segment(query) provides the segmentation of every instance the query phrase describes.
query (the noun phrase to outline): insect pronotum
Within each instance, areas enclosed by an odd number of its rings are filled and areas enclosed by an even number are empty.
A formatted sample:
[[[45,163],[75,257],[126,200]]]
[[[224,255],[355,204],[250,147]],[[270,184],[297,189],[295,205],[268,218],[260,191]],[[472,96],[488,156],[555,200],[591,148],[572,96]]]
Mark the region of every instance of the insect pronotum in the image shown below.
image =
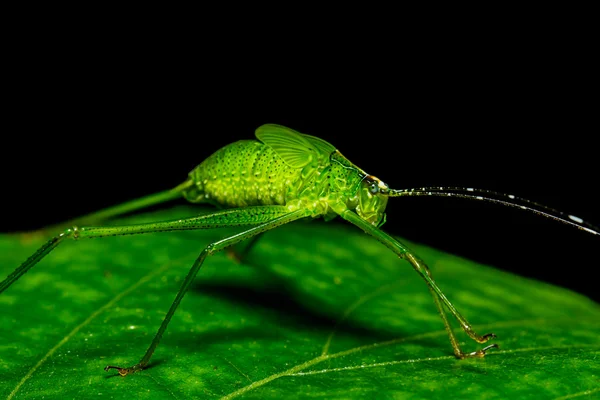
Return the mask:
[[[477,343],[483,344],[496,336],[492,333],[478,334],[438,287],[425,263],[406,246],[380,229],[385,220],[385,210],[389,197],[414,196],[444,196],[486,201],[527,210],[579,228],[595,235],[600,235],[600,230],[579,218],[515,196],[475,188],[431,187],[396,190],[353,164],[331,144],[319,138],[303,134],[279,125],[267,124],[256,129],[256,140],[241,140],[219,149],[190,172],[187,180],[172,189],[118,205],[75,220],[72,227],[52,238],[25,261],[0,284],[0,294],[66,239],[93,238],[164,231],[204,229],[232,226],[249,226],[246,230],[208,245],[194,262],[149,347],[139,362],[131,367],[106,366],[105,370],[115,369],[123,376],[144,369],[148,364],[178,306],[205,260],[209,255],[284,224],[304,218],[323,218],[327,221],[337,216],[353,224],[382,243],[402,259],[408,261],[428,286],[447,332],[456,358],[484,357],[487,351],[498,345],[492,344],[472,352],[463,352],[448,322],[446,310],[456,319],[466,334]],[[76,226],[82,224],[97,223],[108,218],[181,197],[193,203],[209,203],[224,208],[214,213],[182,219],[123,226]]]

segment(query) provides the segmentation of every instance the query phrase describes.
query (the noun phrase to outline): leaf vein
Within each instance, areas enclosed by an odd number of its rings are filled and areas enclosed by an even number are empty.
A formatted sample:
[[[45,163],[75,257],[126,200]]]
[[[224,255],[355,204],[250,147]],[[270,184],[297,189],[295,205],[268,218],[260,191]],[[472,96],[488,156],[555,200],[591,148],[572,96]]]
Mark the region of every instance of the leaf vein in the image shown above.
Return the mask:
[[[158,386],[162,387],[170,394],[172,398],[177,399],[178,399],[176,395],[170,390],[168,386],[160,382],[150,374],[146,374],[146,376],[147,376],[155,382]]]
[[[371,368],[383,367],[393,365],[412,363],[416,363],[430,361],[434,361],[455,359],[455,356],[440,356],[442,357],[437,357],[421,359],[416,359],[400,360],[384,362],[369,364],[364,364],[352,366],[327,369],[295,373],[291,376],[300,376],[313,375],[325,373],[346,371],[358,369]]]
[[[293,373],[291,376],[300,376],[311,375],[334,372],[339,372],[367,368],[374,368],[402,364],[432,361],[455,360],[455,356],[442,356],[436,357],[415,359],[399,360],[368,364],[364,364],[352,366],[327,369],[304,372]],[[539,351],[557,349],[586,348],[600,347],[600,345],[592,344],[583,344],[579,345],[545,346],[528,348],[514,349],[503,351],[499,351],[489,354],[495,356],[504,354]],[[334,358],[338,353],[335,355],[330,356],[330,358]]]
[[[218,356],[221,358],[233,367],[238,373],[244,377],[250,382],[252,382],[251,378],[240,370],[237,366],[230,361],[224,357]]]
[[[323,347],[321,355],[326,355],[328,352],[332,341],[339,327],[349,316],[353,312],[359,307],[363,304],[375,297],[381,294],[386,292],[390,289],[399,284],[402,281],[397,281],[392,283],[381,286],[377,288],[372,292],[361,296],[355,301],[346,308],[341,317],[336,323],[329,335]]]
[[[285,376],[299,376],[301,371],[309,367],[327,360],[341,357],[358,352],[375,348],[428,337],[439,336],[447,333],[443,330],[418,334],[413,336],[365,345],[338,352],[339,353],[321,355],[284,371],[267,377],[241,388],[222,397],[221,400],[226,400],[234,398],[264,385],[272,381]],[[594,344],[571,344],[567,345],[561,345],[508,350],[491,353],[489,355],[496,355],[509,353],[533,351],[552,349],[568,349],[580,347],[600,347],[600,345]],[[400,360],[388,362],[395,364],[403,364],[413,362],[433,361],[454,359],[454,356],[441,356],[443,357],[409,360]],[[488,328],[520,325],[528,321],[520,320],[512,320],[493,323],[482,326]],[[550,321],[573,321],[573,319],[567,318],[557,318]],[[542,322],[548,322],[548,319],[537,319],[529,321]],[[311,375],[311,373],[305,373],[302,375]],[[576,321],[581,322],[581,317]],[[360,365],[354,368],[361,368]],[[330,371],[337,369],[327,370]]]
[[[557,400],[564,400],[573,398],[578,397],[587,396],[596,393],[600,392],[600,387],[597,388],[580,392],[571,394],[564,396],[556,398],[554,399]]]
[[[175,264],[182,261],[185,257],[180,258],[169,262],[158,268],[153,270],[149,273],[141,278],[131,286],[115,296],[114,296],[105,304],[95,311],[81,323],[74,328],[42,357],[26,374],[17,384],[8,396],[6,400],[11,400],[21,388],[42,365],[60,348],[65,344],[85,326],[87,325],[99,315],[113,306],[124,297],[152,279],[170,268]]]

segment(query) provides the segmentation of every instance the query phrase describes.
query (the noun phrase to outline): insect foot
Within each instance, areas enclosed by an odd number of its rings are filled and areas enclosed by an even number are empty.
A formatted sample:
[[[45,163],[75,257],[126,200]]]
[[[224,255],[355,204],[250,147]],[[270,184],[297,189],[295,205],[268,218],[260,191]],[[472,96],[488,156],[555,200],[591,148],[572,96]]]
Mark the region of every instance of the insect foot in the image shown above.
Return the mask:
[[[498,348],[500,347],[496,344],[492,344],[480,350],[470,353],[458,355],[460,359],[477,357],[478,358],[482,358],[485,356],[487,351],[492,348]]]
[[[111,369],[116,369],[121,376],[125,376],[131,373],[134,373],[142,370],[143,368],[144,367],[139,364],[137,364],[132,367],[128,368],[124,368],[116,366],[106,366],[103,370],[108,371]]]
[[[484,335],[477,340],[478,343],[485,343],[491,339],[493,338],[497,338],[497,336],[493,333],[489,333]]]

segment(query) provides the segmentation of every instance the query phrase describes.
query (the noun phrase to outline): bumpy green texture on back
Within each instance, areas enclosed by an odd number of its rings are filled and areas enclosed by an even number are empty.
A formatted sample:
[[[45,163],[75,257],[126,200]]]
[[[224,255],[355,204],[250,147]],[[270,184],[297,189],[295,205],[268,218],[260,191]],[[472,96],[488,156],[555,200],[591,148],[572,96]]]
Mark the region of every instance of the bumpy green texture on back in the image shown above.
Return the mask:
[[[416,244],[411,246],[432,268],[441,287],[473,321],[476,328],[497,333],[500,347],[482,359],[456,360],[450,352],[447,336],[424,282],[410,266],[373,239],[347,224],[312,222],[298,222],[265,234],[240,264],[222,252],[210,258],[175,315],[148,369],[124,378],[101,370],[108,362],[128,362],[142,354],[162,320],[191,263],[205,245],[239,230],[184,231],[86,240],[65,243],[0,296],[0,398],[27,399],[317,399],[564,399],[591,400],[600,397],[600,305],[574,292],[504,272]],[[49,238],[32,235],[0,235],[0,276],[4,276]],[[121,224],[176,219],[215,211],[210,207],[188,206],[114,221]],[[477,348],[459,329],[455,330],[468,349]]]
[[[193,184],[184,193],[185,198],[194,203],[205,202],[224,207],[242,207],[256,205],[283,205],[302,196],[311,196],[321,181],[320,173],[330,165],[329,157],[336,149],[324,140],[300,133],[289,128],[272,124],[266,124],[257,129],[256,136],[259,140],[242,140],[226,146],[218,150],[190,172],[189,176]]]
[[[206,202],[227,207],[242,207],[254,205],[284,205],[287,193],[301,183],[301,170],[288,166],[275,152],[272,148],[254,140],[243,140],[228,145],[220,149],[204,161],[189,174],[195,185],[189,190],[184,192],[185,197],[192,202]]]

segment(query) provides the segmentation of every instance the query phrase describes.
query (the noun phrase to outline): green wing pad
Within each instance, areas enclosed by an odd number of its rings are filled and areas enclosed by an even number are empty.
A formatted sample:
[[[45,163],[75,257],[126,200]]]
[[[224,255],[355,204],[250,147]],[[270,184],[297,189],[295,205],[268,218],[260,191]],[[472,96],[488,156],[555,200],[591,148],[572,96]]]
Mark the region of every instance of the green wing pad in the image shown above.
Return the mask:
[[[302,135],[313,144],[313,146],[317,148],[321,153],[323,155],[327,157],[332,153],[336,151],[336,149],[333,145],[326,141],[320,138],[313,136],[305,134]]]
[[[288,165],[294,168],[301,168],[310,163],[316,154],[314,147],[298,132],[282,126],[273,124],[266,124],[258,128],[255,133],[257,138],[266,145],[270,146]]]
[[[285,163],[294,168],[301,168],[307,165],[312,161],[327,156],[336,150],[331,144],[321,139],[311,136],[302,134],[292,129],[280,125],[272,124],[266,124],[259,127],[255,133],[256,137],[263,143],[269,146],[283,159]]]

